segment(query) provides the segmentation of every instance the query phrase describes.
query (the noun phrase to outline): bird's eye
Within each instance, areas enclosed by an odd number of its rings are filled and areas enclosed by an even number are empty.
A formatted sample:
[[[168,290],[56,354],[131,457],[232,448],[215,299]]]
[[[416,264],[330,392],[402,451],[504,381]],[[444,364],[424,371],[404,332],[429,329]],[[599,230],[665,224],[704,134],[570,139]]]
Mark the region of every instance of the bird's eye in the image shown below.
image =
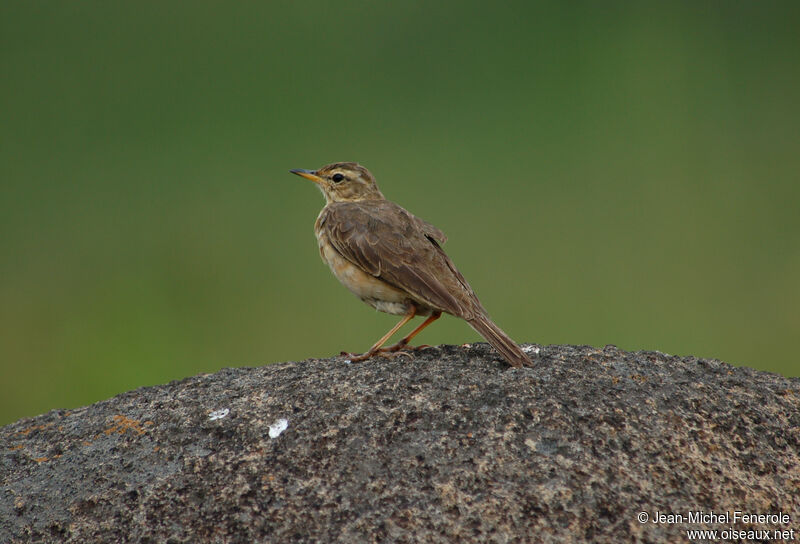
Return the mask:
[[[340,173],[337,173],[332,176],[332,180],[337,183],[341,182],[344,178],[344,175]]]

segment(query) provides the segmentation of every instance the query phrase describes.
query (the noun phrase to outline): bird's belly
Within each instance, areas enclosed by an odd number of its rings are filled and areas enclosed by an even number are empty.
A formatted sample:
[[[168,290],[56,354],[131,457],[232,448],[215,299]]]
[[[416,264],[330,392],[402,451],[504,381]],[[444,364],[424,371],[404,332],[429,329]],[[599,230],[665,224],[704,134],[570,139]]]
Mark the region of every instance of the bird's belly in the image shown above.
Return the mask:
[[[345,259],[331,245],[320,243],[320,251],[323,261],[327,263],[333,273],[340,282],[359,298],[377,310],[391,314],[400,315],[407,313],[411,301],[406,293],[371,275],[366,273],[356,266]]]

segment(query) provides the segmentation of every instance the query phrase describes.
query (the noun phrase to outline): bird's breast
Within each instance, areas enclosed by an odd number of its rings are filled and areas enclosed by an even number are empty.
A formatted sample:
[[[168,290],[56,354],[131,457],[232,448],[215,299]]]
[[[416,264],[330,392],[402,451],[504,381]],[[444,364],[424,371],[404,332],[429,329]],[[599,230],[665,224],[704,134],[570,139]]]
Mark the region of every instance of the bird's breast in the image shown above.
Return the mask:
[[[318,241],[321,258],[329,267],[337,279],[354,294],[367,304],[380,311],[401,316],[406,313],[411,302],[407,293],[367,273],[346,259],[333,247],[322,229],[315,229]]]

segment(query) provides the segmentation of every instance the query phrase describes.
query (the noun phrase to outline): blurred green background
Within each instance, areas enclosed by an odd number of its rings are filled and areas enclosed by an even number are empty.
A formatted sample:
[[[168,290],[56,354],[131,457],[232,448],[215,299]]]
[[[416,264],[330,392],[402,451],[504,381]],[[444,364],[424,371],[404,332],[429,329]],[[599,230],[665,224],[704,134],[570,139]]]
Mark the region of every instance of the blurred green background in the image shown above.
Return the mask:
[[[258,365],[365,349],[397,320],[368,308],[339,285],[318,257],[312,226],[324,201],[314,185],[287,172],[345,160],[359,161],[374,172],[385,195],[448,233],[447,249],[497,322],[520,342],[606,345],[710,357],[794,376],[800,375],[796,349],[800,320],[800,128],[800,3],[792,2],[423,2],[136,2],[3,2],[0,6],[0,424],[58,407],[76,407],[141,386],[238,365]],[[480,339],[464,322],[446,317],[419,337],[422,343],[463,343]]]

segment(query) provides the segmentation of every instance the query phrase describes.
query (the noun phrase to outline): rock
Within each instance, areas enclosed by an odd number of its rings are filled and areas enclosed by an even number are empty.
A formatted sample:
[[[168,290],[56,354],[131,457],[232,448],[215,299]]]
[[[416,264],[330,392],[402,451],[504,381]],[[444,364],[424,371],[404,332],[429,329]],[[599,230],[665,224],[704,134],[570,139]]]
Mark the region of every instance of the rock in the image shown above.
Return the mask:
[[[800,539],[800,380],[692,357],[674,357],[655,352],[626,353],[614,347],[528,346],[536,366],[512,370],[484,343],[466,347],[444,346],[352,364],[341,358],[282,363],[256,368],[237,368],[134,391],[76,410],[57,410],[0,428],[0,542],[375,542],[379,541],[418,542],[687,542],[687,529],[790,530]],[[730,514],[731,520],[705,517],[709,525],[687,519],[691,512]],[[786,518],[732,519],[735,511]]]

